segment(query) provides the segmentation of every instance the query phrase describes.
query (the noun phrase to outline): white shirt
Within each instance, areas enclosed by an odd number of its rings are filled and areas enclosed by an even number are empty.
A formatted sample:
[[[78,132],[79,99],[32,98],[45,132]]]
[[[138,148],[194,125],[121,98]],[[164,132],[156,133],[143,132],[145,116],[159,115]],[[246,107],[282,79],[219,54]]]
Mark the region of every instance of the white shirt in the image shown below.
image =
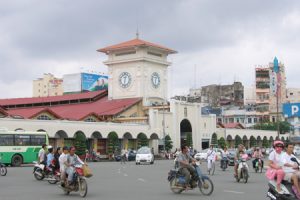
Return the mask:
[[[276,153],[276,151],[272,151],[269,156],[269,160],[276,164],[280,166],[283,166],[284,164],[283,158],[284,154],[283,152],[280,154]]]
[[[207,152],[207,159],[209,160],[213,160],[214,161],[216,156],[216,152],[213,150],[209,149]]]
[[[291,154],[292,155],[289,155],[286,153],[285,152],[282,158],[283,158],[283,163],[285,164],[289,163],[288,164],[294,165],[296,163],[292,161],[291,162],[291,158],[295,157],[295,156]],[[283,169],[285,173],[292,173],[296,171],[296,170],[291,167],[283,166]]]
[[[45,153],[45,151],[42,147],[39,151],[38,155],[39,161],[40,163],[44,161]]]
[[[67,160],[67,154],[62,153],[59,158],[60,169],[61,173],[63,170],[64,172],[66,168],[65,163]]]

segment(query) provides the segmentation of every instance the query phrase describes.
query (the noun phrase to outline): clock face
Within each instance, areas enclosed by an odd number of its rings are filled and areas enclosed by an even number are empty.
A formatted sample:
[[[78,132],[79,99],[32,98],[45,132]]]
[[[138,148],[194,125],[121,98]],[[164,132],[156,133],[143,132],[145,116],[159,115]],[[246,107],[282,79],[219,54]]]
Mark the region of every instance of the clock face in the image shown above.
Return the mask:
[[[152,73],[151,78],[152,85],[154,88],[158,88],[160,84],[160,77],[158,73],[157,72],[153,72],[155,73]]]
[[[126,88],[130,86],[131,82],[131,77],[130,73],[126,72],[122,72],[119,77],[119,83],[122,88]]]

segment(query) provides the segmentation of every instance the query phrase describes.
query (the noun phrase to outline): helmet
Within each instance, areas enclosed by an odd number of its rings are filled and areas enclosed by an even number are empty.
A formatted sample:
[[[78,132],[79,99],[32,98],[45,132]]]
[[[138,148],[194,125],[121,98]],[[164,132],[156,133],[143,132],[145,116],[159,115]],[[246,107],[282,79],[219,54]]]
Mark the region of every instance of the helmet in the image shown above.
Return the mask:
[[[47,148],[49,149],[53,149],[53,147],[49,145]]]
[[[277,141],[274,141],[273,145],[274,149],[276,146],[280,146],[284,147],[284,143],[280,140],[275,140]]]

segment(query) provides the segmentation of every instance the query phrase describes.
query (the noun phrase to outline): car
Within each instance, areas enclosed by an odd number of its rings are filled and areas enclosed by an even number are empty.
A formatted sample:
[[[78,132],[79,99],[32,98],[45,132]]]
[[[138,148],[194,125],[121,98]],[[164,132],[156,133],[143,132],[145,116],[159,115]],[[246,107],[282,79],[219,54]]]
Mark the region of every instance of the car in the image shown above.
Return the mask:
[[[138,150],[136,154],[136,158],[135,159],[136,165],[143,163],[147,163],[152,164],[154,163],[154,155],[152,153],[150,148],[148,147],[142,147],[139,149]]]
[[[252,158],[253,153],[253,149],[249,149],[244,152],[248,155],[248,157]]]
[[[205,149],[195,154],[194,157],[196,160],[206,160],[207,158],[207,153],[209,149],[208,147],[207,149]],[[217,160],[220,160],[221,158],[221,153],[220,149],[216,148],[214,148],[215,152],[216,150]]]
[[[295,146],[294,149],[294,153],[297,157],[298,156],[300,155],[300,147],[299,146]]]
[[[128,153],[128,158],[127,156],[128,161],[135,161],[136,157],[136,151],[134,150],[129,150]]]
[[[236,155],[236,150],[232,149],[234,150],[228,150],[229,154],[228,156],[229,160],[228,165],[230,166],[234,166],[234,158]]]

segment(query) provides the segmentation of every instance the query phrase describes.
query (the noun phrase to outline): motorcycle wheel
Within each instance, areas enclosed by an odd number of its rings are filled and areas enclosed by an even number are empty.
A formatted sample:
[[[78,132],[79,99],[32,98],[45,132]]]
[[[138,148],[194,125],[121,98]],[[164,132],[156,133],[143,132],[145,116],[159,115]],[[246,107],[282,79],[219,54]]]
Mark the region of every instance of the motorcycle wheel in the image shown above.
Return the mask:
[[[70,191],[64,190],[64,194],[67,195],[71,194],[70,193]]]
[[[257,173],[259,169],[257,168],[259,167],[255,167],[255,172]]]
[[[4,166],[0,166],[0,172],[1,176],[5,176],[7,174],[7,170],[6,166],[2,165]]]
[[[79,192],[81,197],[85,197],[87,195],[88,189],[87,183],[85,179],[80,179],[80,185]]]
[[[202,180],[199,180],[198,184],[200,192],[204,195],[207,196],[211,195],[214,190],[214,186],[213,183],[209,177],[203,177]]]
[[[57,177],[52,173],[50,173],[48,177],[49,179],[53,179],[52,180],[48,180],[49,183],[51,184],[55,184],[59,181],[55,178]]]
[[[44,179],[44,177],[42,169],[38,168],[35,170],[34,174],[34,178],[35,176],[36,180],[40,180]],[[42,176],[39,175],[35,173],[35,172],[39,172]]]
[[[173,177],[170,181],[170,188],[173,193],[178,194],[179,194],[183,191],[185,190],[180,188],[175,188],[177,187],[176,184],[176,177]]]
[[[248,179],[248,171],[245,169],[243,169],[242,172],[243,180],[245,184],[247,183]]]

